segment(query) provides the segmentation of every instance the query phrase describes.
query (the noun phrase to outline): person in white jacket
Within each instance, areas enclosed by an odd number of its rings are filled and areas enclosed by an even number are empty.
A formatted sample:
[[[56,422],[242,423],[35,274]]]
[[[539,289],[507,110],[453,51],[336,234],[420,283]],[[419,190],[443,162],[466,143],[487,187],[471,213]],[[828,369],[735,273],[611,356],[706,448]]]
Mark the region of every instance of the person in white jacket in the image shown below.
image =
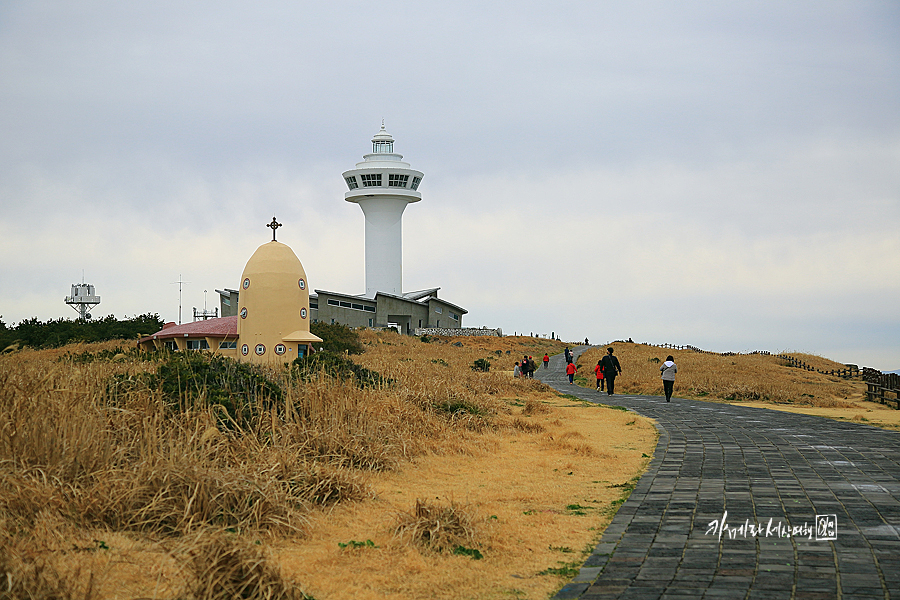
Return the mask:
[[[677,366],[674,361],[674,357],[670,354],[664,363],[660,366],[661,374],[666,400],[668,402],[670,402],[674,387],[675,375],[677,372]]]

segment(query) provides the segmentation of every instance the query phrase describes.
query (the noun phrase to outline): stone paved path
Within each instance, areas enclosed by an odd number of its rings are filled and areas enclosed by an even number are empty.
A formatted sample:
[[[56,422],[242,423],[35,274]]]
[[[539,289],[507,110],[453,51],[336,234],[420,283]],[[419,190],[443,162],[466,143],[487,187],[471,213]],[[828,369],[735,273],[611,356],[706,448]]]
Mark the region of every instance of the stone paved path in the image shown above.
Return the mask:
[[[562,355],[552,357],[549,370],[538,369],[538,377],[556,389],[589,401],[623,406],[657,421],[661,435],[651,464],[582,567],[578,576],[557,594],[556,599],[580,598],[584,600],[686,598],[770,599],[900,599],[900,433],[804,415],[674,398],[668,405],[663,397],[602,393],[567,383]],[[822,540],[829,532],[817,530],[817,516],[836,520],[836,539]],[[776,534],[777,526],[803,528],[787,538]],[[720,539],[715,521],[721,522],[727,510],[726,527]],[[762,532],[749,532],[745,524],[760,524]]]

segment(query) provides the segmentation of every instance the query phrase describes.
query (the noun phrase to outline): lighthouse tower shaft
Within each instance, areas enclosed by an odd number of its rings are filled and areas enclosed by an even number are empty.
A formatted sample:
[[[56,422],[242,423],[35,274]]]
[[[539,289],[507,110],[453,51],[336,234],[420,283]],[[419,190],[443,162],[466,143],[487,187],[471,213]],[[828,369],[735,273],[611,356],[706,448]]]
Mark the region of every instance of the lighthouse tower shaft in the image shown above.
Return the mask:
[[[402,161],[402,155],[393,153],[393,139],[384,129],[384,125],[373,139],[373,152],[364,156],[364,161],[357,164],[355,169],[344,172],[343,176],[349,189],[345,194],[345,201],[358,203],[365,215],[365,256],[366,296],[374,298],[377,291],[398,295],[402,293],[402,216],[407,204],[422,200],[417,188],[424,176],[422,172],[411,169],[409,164]]]
[[[402,215],[408,203],[406,199],[383,195],[362,199],[358,203],[365,216],[365,261],[366,295],[373,298],[376,291],[402,295]]]

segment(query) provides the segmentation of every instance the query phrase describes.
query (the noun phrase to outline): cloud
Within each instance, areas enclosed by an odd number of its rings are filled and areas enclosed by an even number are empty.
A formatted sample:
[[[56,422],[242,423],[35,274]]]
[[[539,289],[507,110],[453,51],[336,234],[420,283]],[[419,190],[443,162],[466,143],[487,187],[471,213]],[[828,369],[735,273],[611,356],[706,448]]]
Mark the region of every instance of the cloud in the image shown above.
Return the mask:
[[[61,301],[82,271],[104,299],[96,314],[156,312],[175,318],[178,274],[184,276],[183,306],[212,305],[214,288],[235,287],[246,258],[271,235],[264,227],[274,213],[285,226],[278,234],[301,258],[313,288],[354,293],[363,292],[363,213],[343,199],[342,172],[360,161],[383,118],[405,160],[424,172],[423,201],[408,208],[404,218],[404,281],[410,290],[440,285],[442,296],[468,309],[467,323],[601,340],[629,337],[729,350],[791,348],[859,355],[893,370],[900,362],[900,352],[883,332],[898,332],[893,300],[900,290],[897,223],[900,216],[900,9],[889,3],[830,2],[694,3],[520,3],[514,11],[469,2],[412,4],[402,2],[301,5],[287,2],[141,5],[89,0],[78,4],[8,3],[0,7],[0,282],[0,312],[6,322],[71,315]]]

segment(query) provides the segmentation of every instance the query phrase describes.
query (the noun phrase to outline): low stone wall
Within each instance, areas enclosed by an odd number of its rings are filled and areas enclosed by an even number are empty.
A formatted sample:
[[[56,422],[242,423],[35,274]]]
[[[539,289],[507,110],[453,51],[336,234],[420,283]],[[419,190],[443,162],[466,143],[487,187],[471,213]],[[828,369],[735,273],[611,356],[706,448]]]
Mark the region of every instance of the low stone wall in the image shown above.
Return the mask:
[[[415,328],[414,334],[420,337],[426,335],[449,336],[489,336],[502,337],[502,330],[499,328],[494,329],[480,328]]]

